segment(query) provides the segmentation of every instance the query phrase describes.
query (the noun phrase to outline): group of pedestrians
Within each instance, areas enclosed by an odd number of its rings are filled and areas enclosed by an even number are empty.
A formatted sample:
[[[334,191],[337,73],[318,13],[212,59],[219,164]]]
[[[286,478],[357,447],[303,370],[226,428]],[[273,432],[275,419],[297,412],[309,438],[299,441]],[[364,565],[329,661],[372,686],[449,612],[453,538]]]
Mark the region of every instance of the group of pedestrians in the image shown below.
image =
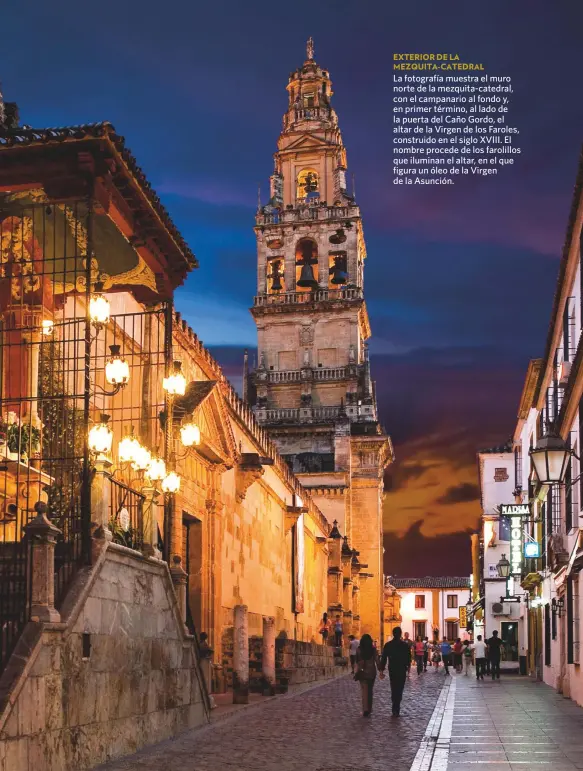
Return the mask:
[[[444,636],[442,641],[430,643],[427,637],[423,639],[419,636],[413,642],[406,632],[403,638],[401,628],[397,627],[393,631],[393,639],[386,643],[380,657],[375,643],[369,634],[364,634],[360,640],[351,635],[349,647],[350,661],[355,680],[360,681],[363,716],[368,718],[372,712],[374,687],[378,671],[381,681],[386,677],[384,673],[387,663],[391,689],[392,713],[395,718],[399,716],[403,692],[406,681],[409,676],[413,660],[415,661],[418,675],[426,672],[430,661],[438,668],[442,661],[447,676],[451,667],[456,673],[469,675],[472,663],[475,663],[477,680],[483,680],[486,672],[491,673],[493,680],[500,678],[501,641],[496,630],[485,643],[479,634],[475,643],[458,638],[453,645]]]

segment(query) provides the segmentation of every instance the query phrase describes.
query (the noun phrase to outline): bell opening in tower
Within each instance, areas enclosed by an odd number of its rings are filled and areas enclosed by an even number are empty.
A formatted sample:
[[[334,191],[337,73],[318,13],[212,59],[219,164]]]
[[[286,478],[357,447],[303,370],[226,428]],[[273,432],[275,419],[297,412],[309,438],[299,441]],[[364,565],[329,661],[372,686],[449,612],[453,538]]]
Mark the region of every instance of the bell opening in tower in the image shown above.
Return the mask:
[[[298,174],[297,183],[296,198],[298,202],[303,202],[313,200],[319,198],[319,177],[318,172],[313,169],[304,169]]]
[[[316,242],[312,239],[308,238],[303,238],[298,241],[296,248],[296,290],[303,292],[311,292],[318,289],[318,250]]]

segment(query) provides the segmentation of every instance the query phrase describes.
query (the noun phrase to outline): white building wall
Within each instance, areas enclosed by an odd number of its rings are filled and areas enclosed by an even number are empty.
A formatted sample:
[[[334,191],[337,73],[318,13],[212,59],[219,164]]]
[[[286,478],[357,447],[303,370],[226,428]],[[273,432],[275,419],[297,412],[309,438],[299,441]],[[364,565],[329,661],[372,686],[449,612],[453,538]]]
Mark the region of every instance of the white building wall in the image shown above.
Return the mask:
[[[459,626],[460,607],[465,607],[469,599],[469,588],[421,589],[405,589],[399,588],[398,592],[401,597],[401,609],[402,621],[401,625],[403,633],[408,632],[411,637],[415,637],[415,621],[426,621],[426,634],[430,639],[433,637],[434,625],[437,626],[439,639],[443,637],[446,632],[446,621],[457,621],[459,630],[458,635],[463,639],[467,636],[465,628]],[[415,595],[423,595],[425,599],[425,609],[415,608]],[[457,608],[447,608],[447,598],[449,594],[457,597]]]

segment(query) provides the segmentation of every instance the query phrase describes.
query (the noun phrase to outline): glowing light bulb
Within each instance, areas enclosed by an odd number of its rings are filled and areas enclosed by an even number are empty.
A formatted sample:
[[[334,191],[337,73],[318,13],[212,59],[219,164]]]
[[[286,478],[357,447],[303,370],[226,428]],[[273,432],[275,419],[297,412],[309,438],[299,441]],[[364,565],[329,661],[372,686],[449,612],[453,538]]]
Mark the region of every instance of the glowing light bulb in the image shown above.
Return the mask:
[[[201,433],[198,425],[193,422],[191,422],[184,425],[180,428],[181,440],[182,444],[186,447],[200,444],[201,437]]]
[[[175,493],[179,491],[180,487],[180,478],[176,472],[172,471],[162,480],[162,488],[163,492],[168,493]]]
[[[182,372],[182,363],[179,361],[175,361],[173,365],[173,372],[167,377],[163,378],[163,388],[171,395],[184,395],[186,388],[186,380]]]
[[[111,355],[106,364],[105,369],[105,374],[107,382],[112,385],[117,385],[124,386],[128,383],[130,375],[129,365],[126,359],[120,355],[120,345],[110,345],[110,351]]]
[[[166,466],[164,460],[158,457],[153,456],[150,460],[150,462],[146,471],[146,476],[152,481],[158,481],[163,480],[166,476]]]
[[[135,436],[132,429],[132,434],[127,435],[119,442],[118,449],[118,455],[120,463],[133,463],[137,452],[141,449],[141,445]]]
[[[103,282],[96,282],[95,287],[96,293],[91,295],[89,303],[89,314],[92,322],[95,326],[100,327],[106,324],[110,318],[110,303],[103,293]]]
[[[134,458],[132,464],[132,468],[137,471],[145,471],[149,466],[151,459],[151,454],[149,450],[138,443],[138,447],[136,449],[134,453]]]
[[[41,328],[43,335],[48,336],[52,335],[54,331],[54,324],[53,320],[49,319],[44,319],[43,318]]]
[[[100,418],[100,422],[92,427],[89,432],[88,439],[89,448],[92,453],[99,454],[105,454],[110,452],[112,446],[113,434],[108,424],[110,415],[101,414]]]

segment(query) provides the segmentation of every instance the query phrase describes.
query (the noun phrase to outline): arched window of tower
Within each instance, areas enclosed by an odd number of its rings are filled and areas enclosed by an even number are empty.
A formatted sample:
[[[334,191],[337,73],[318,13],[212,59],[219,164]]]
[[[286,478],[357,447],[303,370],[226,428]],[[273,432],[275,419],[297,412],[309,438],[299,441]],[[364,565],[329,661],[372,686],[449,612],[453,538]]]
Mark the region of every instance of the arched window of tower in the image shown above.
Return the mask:
[[[314,291],[318,289],[318,249],[317,244],[312,238],[302,238],[297,242],[296,249],[296,285],[298,291],[309,292]]]
[[[275,294],[285,289],[284,282],[284,261],[282,257],[276,257],[268,260],[266,268],[267,272],[266,274],[268,291],[269,294]]]
[[[319,197],[319,176],[316,170],[309,168],[299,172],[297,179],[297,188],[296,197],[299,201]]]

